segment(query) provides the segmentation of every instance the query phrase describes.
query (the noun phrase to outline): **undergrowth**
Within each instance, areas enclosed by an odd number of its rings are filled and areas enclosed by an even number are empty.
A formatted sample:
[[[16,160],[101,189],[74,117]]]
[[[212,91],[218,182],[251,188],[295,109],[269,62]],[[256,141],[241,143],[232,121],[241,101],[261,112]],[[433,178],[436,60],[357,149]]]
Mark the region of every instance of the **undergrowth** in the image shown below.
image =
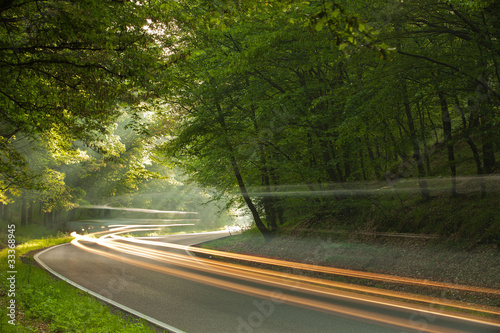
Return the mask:
[[[9,297],[8,293],[9,289],[7,277],[7,249],[0,251],[0,299],[1,307],[0,332],[151,332],[151,329],[146,322],[128,319],[120,315],[113,314],[110,308],[88,295],[62,281],[55,279],[42,269],[33,264],[33,259],[23,256],[29,252],[55,245],[69,242],[73,238],[61,234],[60,237],[53,237],[28,240],[16,247],[16,288],[14,297]],[[15,299],[16,309],[16,320],[14,325],[8,323],[7,308],[6,306],[11,299]]]
[[[366,232],[385,233],[405,233],[425,235],[431,235],[444,239],[455,241],[459,240],[471,245],[478,244],[495,244],[500,250],[500,216],[497,211],[500,201],[497,193],[493,193],[485,198],[479,198],[474,194],[463,194],[453,198],[446,194],[434,194],[429,202],[424,202],[416,195],[411,195],[388,197],[359,197],[354,200],[344,200],[342,210],[333,210],[319,209],[315,212],[294,223],[289,223],[278,230],[278,235],[292,235],[300,237],[315,236],[329,238],[333,236],[341,237],[342,233],[353,235]]]

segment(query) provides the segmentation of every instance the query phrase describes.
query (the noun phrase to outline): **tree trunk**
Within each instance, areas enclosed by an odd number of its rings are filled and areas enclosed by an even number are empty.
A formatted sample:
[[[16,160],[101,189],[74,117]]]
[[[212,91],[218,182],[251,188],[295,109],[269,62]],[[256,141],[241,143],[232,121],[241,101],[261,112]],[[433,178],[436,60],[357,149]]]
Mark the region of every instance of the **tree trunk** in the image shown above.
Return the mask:
[[[277,219],[274,202],[274,199],[271,193],[271,188],[269,172],[267,165],[267,160],[265,155],[266,153],[265,149],[264,144],[260,144],[261,163],[262,167],[261,168],[261,174],[263,185],[265,186],[265,190],[266,194],[263,198],[264,209],[269,229],[273,230],[277,230],[278,226],[277,225]]]
[[[280,198],[276,196],[273,201],[273,202],[279,225],[283,225],[285,223],[284,218],[284,209],[281,202]],[[279,180],[278,176],[277,176],[274,168],[273,167],[270,171],[272,182],[275,188],[275,192],[277,191],[277,187],[280,183]]]
[[[21,200],[21,226],[25,226],[27,223],[27,207],[25,195],[23,193]]]
[[[365,145],[367,149],[368,154],[375,176],[377,180],[382,179],[381,172],[381,168],[378,164],[376,160],[372,149],[369,143],[369,141],[367,137],[365,135]]]
[[[425,115],[419,104],[420,103],[417,103],[417,107],[419,115],[420,123],[420,131],[421,139],[423,143],[423,147],[425,160],[426,171],[427,175],[431,175],[430,158],[430,154],[427,145],[426,140]]]
[[[439,143],[439,137],[437,131],[437,129],[433,121],[429,110],[428,109],[427,114],[429,121],[431,124],[433,131],[435,139],[435,145],[438,145]]]
[[[367,179],[367,177],[364,164],[364,159],[362,146],[359,151],[360,165],[362,173],[363,180],[366,181]]]
[[[52,222],[51,227],[58,227],[60,222],[61,212],[62,214],[61,210],[53,210],[52,215]]]
[[[423,179],[421,179],[425,177],[425,171],[421,157],[420,148],[412,114],[408,94],[406,83],[403,80],[402,84],[402,88],[404,107],[408,125],[410,138],[413,148],[414,159],[417,165],[418,174],[419,182],[419,186],[423,200],[426,201],[430,200],[430,196],[426,181]]]
[[[483,103],[486,104],[481,107],[487,110],[482,112],[482,115],[480,119],[480,135],[482,143],[483,163],[483,170],[485,174],[489,174],[493,172],[496,164],[495,151],[494,143],[493,141],[496,133],[493,133],[492,128],[493,117],[492,116],[487,103]]]
[[[257,227],[264,237],[266,241],[271,239],[273,235],[272,231],[267,228],[260,217],[257,209],[249,195],[238,165],[234,151],[228,137],[228,131],[223,114],[222,115],[222,110],[219,104],[217,104],[217,108],[218,114],[217,119],[225,134],[225,144],[229,152],[229,156],[230,162],[242,196],[245,202],[251,213]]]
[[[28,203],[27,221],[28,224],[32,224],[33,222],[33,217],[34,203],[31,199]]]
[[[441,106],[442,119],[444,138],[444,142],[447,148],[448,156],[448,162],[450,169],[452,181],[452,185],[451,194],[453,197],[457,197],[456,170],[456,163],[454,155],[454,149],[452,139],[452,130],[451,119],[447,102],[446,98],[442,92],[438,92],[439,97]]]
[[[75,220],[76,210],[77,209],[71,209],[68,214],[68,219],[66,220],[70,221],[74,221]]]
[[[407,156],[405,152],[401,150],[389,126],[385,120],[382,121],[385,127],[387,135],[388,134],[392,144],[392,146],[394,149],[394,158],[395,162],[398,158],[398,155],[404,163],[408,162],[409,157]],[[385,160],[387,161],[389,160],[389,156],[385,156]]]
[[[50,213],[46,212],[45,211],[43,215],[44,219],[44,225],[45,227],[49,227],[49,222],[50,224],[49,219]]]
[[[488,134],[485,133],[483,140],[482,148],[483,152],[483,158],[484,172],[485,174],[489,174],[493,172],[496,163],[495,154],[494,144],[491,142],[491,138],[489,138]]]
[[[250,210],[255,222],[258,229],[263,235],[267,240],[271,235],[271,230],[267,229],[265,225],[261,219],[257,210],[247,191],[244,181],[241,175],[240,170],[235,157],[231,152],[230,160],[233,170],[235,176],[241,193],[244,200]]]
[[[334,183],[339,181],[339,178],[336,173],[332,165],[333,164],[334,154],[332,157],[331,153],[331,149],[329,147],[328,143],[324,142],[324,140],[321,140],[321,145],[323,156],[323,162],[326,168],[326,169],[330,182],[334,182]]]
[[[466,118],[465,113],[459,102],[458,98],[456,96],[455,100],[456,106],[459,111],[461,115],[463,128],[463,134],[473,154],[473,156],[476,166],[477,174],[481,177],[480,181],[481,191],[481,196],[484,198],[486,194],[486,185],[484,179],[482,178],[484,173],[483,170],[480,156],[479,151],[476,145],[472,139],[470,135],[470,130],[472,119],[470,119],[468,123]]]
[[[337,175],[337,179],[341,182],[343,182],[345,179],[340,166],[340,163],[335,163],[336,167]],[[333,161],[335,161],[336,157],[335,148],[333,144],[331,142],[330,145],[330,151],[332,158]]]
[[[341,181],[342,174],[336,172],[333,166],[334,165],[335,153],[332,142],[328,137],[323,134],[328,132],[328,126],[322,126],[321,131],[314,131],[315,134],[319,142],[322,154],[323,164],[325,167],[326,172],[328,176],[329,181],[334,183],[340,181]]]
[[[344,161],[344,180],[347,181],[351,175],[351,170],[352,172],[351,165],[352,167],[351,162],[349,154],[349,149],[346,147],[344,147],[343,159]]]
[[[262,202],[266,219],[268,225],[268,229],[273,230],[278,230],[277,221],[277,217],[275,203],[275,199],[272,194],[271,190],[270,171],[268,166],[267,157],[267,149],[266,143],[259,139],[258,138],[259,144],[260,164],[259,168],[261,173],[262,184],[264,185],[265,189],[265,194],[262,199]],[[258,137],[260,130],[255,111],[255,108],[251,107],[249,109],[249,113],[251,117],[254,129]],[[225,122],[223,118],[221,125],[224,125],[224,129],[227,133],[225,126]],[[220,112],[219,108],[219,117],[222,117]],[[227,137],[225,142],[228,142]]]
[[[0,203],[0,217],[3,222],[7,222],[7,214],[8,208],[7,210],[7,205],[2,203],[1,205]]]

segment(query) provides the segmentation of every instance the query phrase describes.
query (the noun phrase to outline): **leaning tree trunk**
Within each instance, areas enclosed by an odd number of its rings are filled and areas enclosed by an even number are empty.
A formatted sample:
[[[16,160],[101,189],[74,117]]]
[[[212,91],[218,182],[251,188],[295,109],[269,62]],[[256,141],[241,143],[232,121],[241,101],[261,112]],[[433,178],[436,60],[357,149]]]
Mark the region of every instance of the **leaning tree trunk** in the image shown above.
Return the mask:
[[[262,220],[255,205],[249,195],[239,167],[233,147],[228,138],[228,131],[223,114],[222,115],[222,110],[219,104],[217,104],[217,108],[218,114],[217,120],[222,128],[225,134],[225,144],[229,152],[229,156],[230,162],[242,196],[245,202],[251,213],[257,227],[264,237],[266,241],[271,239],[273,235],[272,231],[268,229]]]
[[[243,179],[240,172],[236,159],[232,153],[230,159],[233,170],[235,176],[241,193],[244,200],[248,207],[251,212],[253,218],[258,229],[267,240],[271,239],[272,233],[265,225],[261,219],[256,207],[250,197],[247,190]]]

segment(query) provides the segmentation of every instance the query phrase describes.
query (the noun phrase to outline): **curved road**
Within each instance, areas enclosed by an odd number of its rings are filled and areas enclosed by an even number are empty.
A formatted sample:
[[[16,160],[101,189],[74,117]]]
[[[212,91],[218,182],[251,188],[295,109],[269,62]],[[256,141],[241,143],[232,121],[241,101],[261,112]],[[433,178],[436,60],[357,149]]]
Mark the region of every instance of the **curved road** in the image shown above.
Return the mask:
[[[38,254],[35,258],[42,266],[57,276],[105,301],[144,318],[170,332],[211,333],[236,332],[240,333],[275,332],[289,333],[296,332],[399,332],[500,332],[500,325],[436,313],[430,306],[418,309],[399,303],[391,304],[386,300],[345,292],[302,280],[299,274],[296,279],[284,274],[219,263],[212,260],[198,258],[188,252],[185,246],[227,236],[225,232],[166,236],[146,239],[125,238],[107,234],[100,238],[91,238],[80,236],[71,243],[50,248]]]

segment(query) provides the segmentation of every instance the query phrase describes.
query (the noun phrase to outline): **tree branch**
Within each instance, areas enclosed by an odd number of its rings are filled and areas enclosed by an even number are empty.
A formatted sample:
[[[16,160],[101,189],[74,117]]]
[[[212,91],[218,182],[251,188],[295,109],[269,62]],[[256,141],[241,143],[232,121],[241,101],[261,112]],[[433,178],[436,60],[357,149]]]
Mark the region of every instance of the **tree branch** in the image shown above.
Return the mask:
[[[499,97],[498,93],[493,90],[487,83],[482,80],[475,78],[471,77],[469,74],[465,73],[458,68],[449,64],[439,61],[430,58],[425,56],[412,54],[404,52],[398,49],[397,53],[407,56],[408,56],[428,61],[435,64],[449,68],[458,73],[460,73],[472,79],[477,84],[482,86],[496,97],[499,98]]]

